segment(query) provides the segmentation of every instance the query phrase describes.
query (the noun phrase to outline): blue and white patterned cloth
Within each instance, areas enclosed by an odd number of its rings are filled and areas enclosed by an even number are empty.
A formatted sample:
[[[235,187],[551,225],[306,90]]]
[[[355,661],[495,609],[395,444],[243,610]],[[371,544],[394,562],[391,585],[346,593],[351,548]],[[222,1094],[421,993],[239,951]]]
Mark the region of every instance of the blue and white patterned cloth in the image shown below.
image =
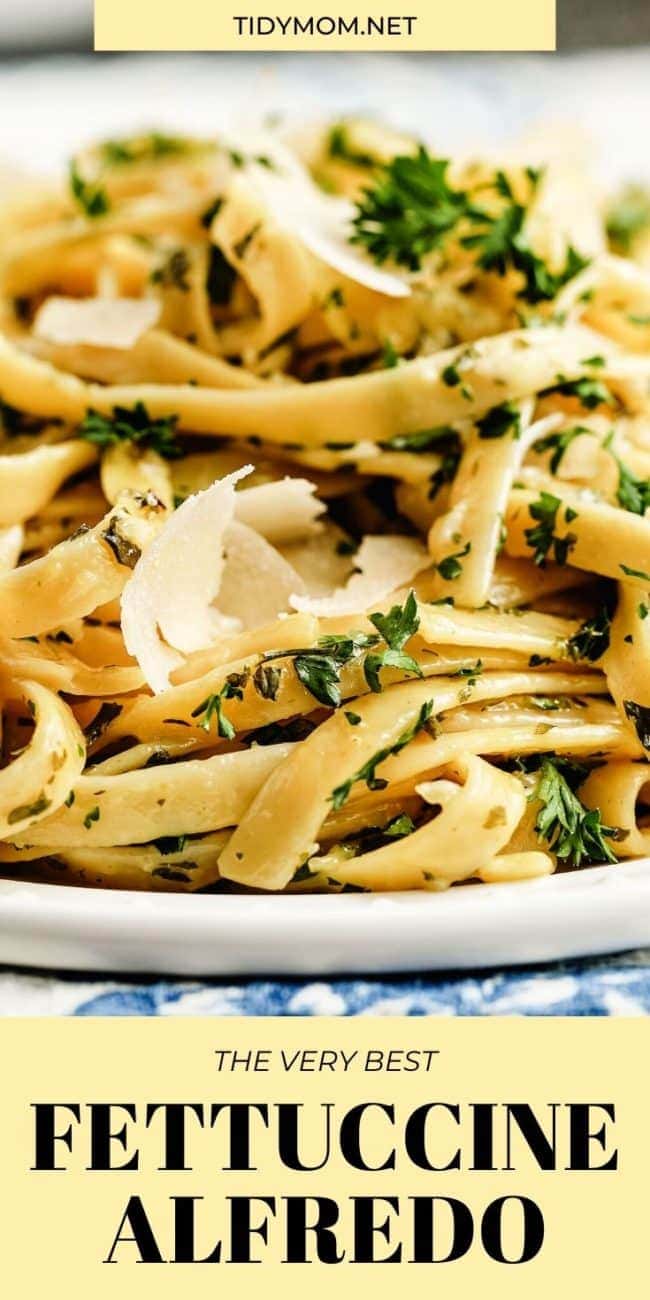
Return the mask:
[[[0,1016],[66,1015],[89,1016],[135,1016],[406,1015],[650,1015],[650,949],[585,962],[580,961],[494,972],[450,974],[302,982],[297,980],[193,981],[122,979],[109,981],[76,976],[55,977],[0,969]]]

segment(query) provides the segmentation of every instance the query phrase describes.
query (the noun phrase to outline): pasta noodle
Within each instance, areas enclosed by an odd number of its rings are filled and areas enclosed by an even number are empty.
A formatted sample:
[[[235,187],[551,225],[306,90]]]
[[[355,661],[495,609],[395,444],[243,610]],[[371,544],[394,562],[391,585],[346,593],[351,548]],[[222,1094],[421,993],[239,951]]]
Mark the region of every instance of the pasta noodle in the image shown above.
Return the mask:
[[[8,195],[0,212],[0,871],[11,877],[98,888],[179,891],[434,891],[475,881],[496,885],[648,854],[650,841],[650,281],[632,246],[622,249],[600,199],[579,167],[514,151],[497,161],[438,158],[423,146],[367,122],[343,121],[296,136],[203,140],[152,133],[86,148],[71,164],[69,192],[34,183]]]

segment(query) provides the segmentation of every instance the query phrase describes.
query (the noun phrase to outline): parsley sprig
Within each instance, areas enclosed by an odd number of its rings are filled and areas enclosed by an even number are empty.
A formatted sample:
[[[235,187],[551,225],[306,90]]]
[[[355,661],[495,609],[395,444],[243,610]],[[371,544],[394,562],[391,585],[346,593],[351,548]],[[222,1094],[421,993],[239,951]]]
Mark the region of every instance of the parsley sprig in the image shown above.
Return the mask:
[[[379,674],[380,670],[385,667],[399,668],[418,677],[422,677],[422,671],[418,663],[409,655],[404,652],[405,643],[419,630],[420,621],[417,610],[417,603],[414,592],[410,591],[404,606],[394,605],[386,615],[379,613],[372,614],[369,619],[377,629],[388,648],[367,654],[364,663],[364,675],[371,690],[378,693],[382,689]]]
[[[357,205],[351,241],[364,246],[376,262],[381,264],[390,259],[412,271],[419,270],[426,255],[443,247],[449,237],[458,238],[462,246],[475,252],[477,265],[483,270],[503,276],[512,270],[518,272],[524,280],[520,295],[532,304],[553,299],[564,285],[588,264],[574,248],[569,246],[563,268],[555,272],[531,249],[524,228],[529,206],[518,201],[504,172],[498,171],[488,186],[497,201],[494,212],[479,206],[470,192],[451,186],[448,176],[449,161],[432,157],[422,145],[415,155],[398,155],[382,167],[373,183],[364,190]],[[540,172],[528,168],[527,178],[532,199],[540,179]]]
[[[216,719],[217,733],[221,738],[231,741],[236,737],[236,729],[225,713],[223,708],[224,702],[230,699],[243,700],[243,693],[247,680],[247,673],[234,673],[229,675],[219,691],[209,696],[193,710],[191,716],[198,719],[202,715],[202,720],[198,725],[207,732],[211,730],[213,719]]]
[[[411,590],[403,606],[395,605],[387,614],[377,613],[370,615],[370,620],[377,629],[377,634],[354,631],[347,634],[327,635],[319,638],[317,645],[306,649],[274,651],[265,654],[264,661],[280,658],[292,658],[296,674],[301,682],[320,704],[331,708],[339,708],[342,702],[341,681],[341,669],[364,656],[364,673],[368,685],[373,692],[381,692],[380,669],[387,667],[397,667],[418,677],[422,677],[422,670],[416,661],[404,651],[404,645],[419,628],[419,620],[415,595]],[[383,640],[387,648],[374,650]]]
[[[126,442],[151,448],[167,460],[182,457],[183,451],[175,436],[177,419],[175,415],[153,419],[142,401],[138,401],[132,408],[114,406],[112,416],[106,416],[90,408],[77,430],[77,436],[100,447],[107,447]]]
[[[547,841],[552,852],[562,861],[576,868],[587,862],[616,862],[617,858],[606,840],[620,838],[620,831],[602,825],[600,810],[586,809],[574,790],[585,779],[586,768],[565,761],[546,758],[541,763],[538,779],[531,797],[538,800],[541,805],[535,827],[539,837]]]

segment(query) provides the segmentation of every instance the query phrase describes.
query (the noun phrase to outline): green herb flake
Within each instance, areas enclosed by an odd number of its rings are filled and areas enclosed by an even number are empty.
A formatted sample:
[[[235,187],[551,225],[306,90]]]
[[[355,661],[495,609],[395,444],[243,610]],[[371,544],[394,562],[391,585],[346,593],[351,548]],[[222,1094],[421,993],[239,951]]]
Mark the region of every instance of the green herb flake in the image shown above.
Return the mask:
[[[594,662],[601,658],[609,647],[610,641],[611,618],[607,607],[603,605],[591,619],[585,621],[576,633],[569,638],[566,644],[567,653],[572,660],[586,660]]]
[[[471,552],[471,542],[467,542],[463,548],[458,551],[443,558],[435,567],[437,571],[444,580],[449,581],[454,581],[461,577],[463,567],[460,561],[464,558]]]
[[[484,440],[499,439],[508,434],[512,435],[513,439],[519,439],[521,431],[521,424],[520,413],[517,407],[511,402],[506,402],[489,410],[483,418],[477,421],[477,429],[479,438]]]
[[[146,406],[142,401],[137,401],[132,408],[113,406],[112,416],[106,416],[91,408],[87,412],[77,430],[77,436],[101,448],[127,443],[150,448],[166,459],[175,459],[183,456],[183,451],[175,436],[178,416],[174,415],[155,419],[150,416]]]
[[[574,867],[591,862],[598,863],[615,863],[617,859],[606,839],[615,839],[621,835],[615,828],[602,826],[600,810],[586,808],[581,802],[573,787],[580,784],[586,774],[584,769],[545,757],[541,763],[538,780],[531,797],[539,801],[541,805],[535,828],[539,837],[547,842],[552,852],[561,860]]]
[[[72,160],[69,167],[69,183],[72,196],[88,218],[93,219],[106,215],[109,211],[111,206],[106,190],[97,182],[85,180],[79,172],[76,161]]]
[[[628,719],[634,724],[638,738],[645,749],[650,751],[650,707],[641,705],[631,700],[624,700],[624,710]]]
[[[528,546],[534,550],[534,563],[540,567],[544,567],[550,551],[557,565],[566,565],[568,556],[577,539],[573,534],[567,533],[565,537],[559,537],[554,533],[558,512],[562,504],[559,498],[543,490],[538,499],[530,504],[529,511],[532,518],[536,521],[535,525],[525,531],[525,536]],[[577,517],[573,511],[573,518]]]
[[[216,718],[218,736],[231,742],[235,738],[236,732],[235,728],[223,710],[224,701],[231,699],[243,700],[243,691],[249,676],[245,673],[234,673],[229,675],[219,691],[209,696],[193,710],[191,716],[196,719],[202,716],[202,720],[198,725],[206,732],[211,731],[212,719]]]
[[[650,574],[644,571],[635,569],[624,564],[620,564],[619,567],[626,576],[635,578],[650,583]]]

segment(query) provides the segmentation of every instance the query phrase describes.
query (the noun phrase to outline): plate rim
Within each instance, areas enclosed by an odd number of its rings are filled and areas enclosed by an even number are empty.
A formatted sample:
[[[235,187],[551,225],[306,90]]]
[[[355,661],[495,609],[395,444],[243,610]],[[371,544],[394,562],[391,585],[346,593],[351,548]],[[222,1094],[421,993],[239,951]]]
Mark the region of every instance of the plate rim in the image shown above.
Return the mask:
[[[379,894],[315,895],[230,895],[89,889],[17,880],[0,880],[0,961],[11,966],[108,973],[196,977],[273,975],[279,977],[496,968],[597,955],[650,945],[650,857],[527,881],[477,885],[438,893],[427,891]]]

